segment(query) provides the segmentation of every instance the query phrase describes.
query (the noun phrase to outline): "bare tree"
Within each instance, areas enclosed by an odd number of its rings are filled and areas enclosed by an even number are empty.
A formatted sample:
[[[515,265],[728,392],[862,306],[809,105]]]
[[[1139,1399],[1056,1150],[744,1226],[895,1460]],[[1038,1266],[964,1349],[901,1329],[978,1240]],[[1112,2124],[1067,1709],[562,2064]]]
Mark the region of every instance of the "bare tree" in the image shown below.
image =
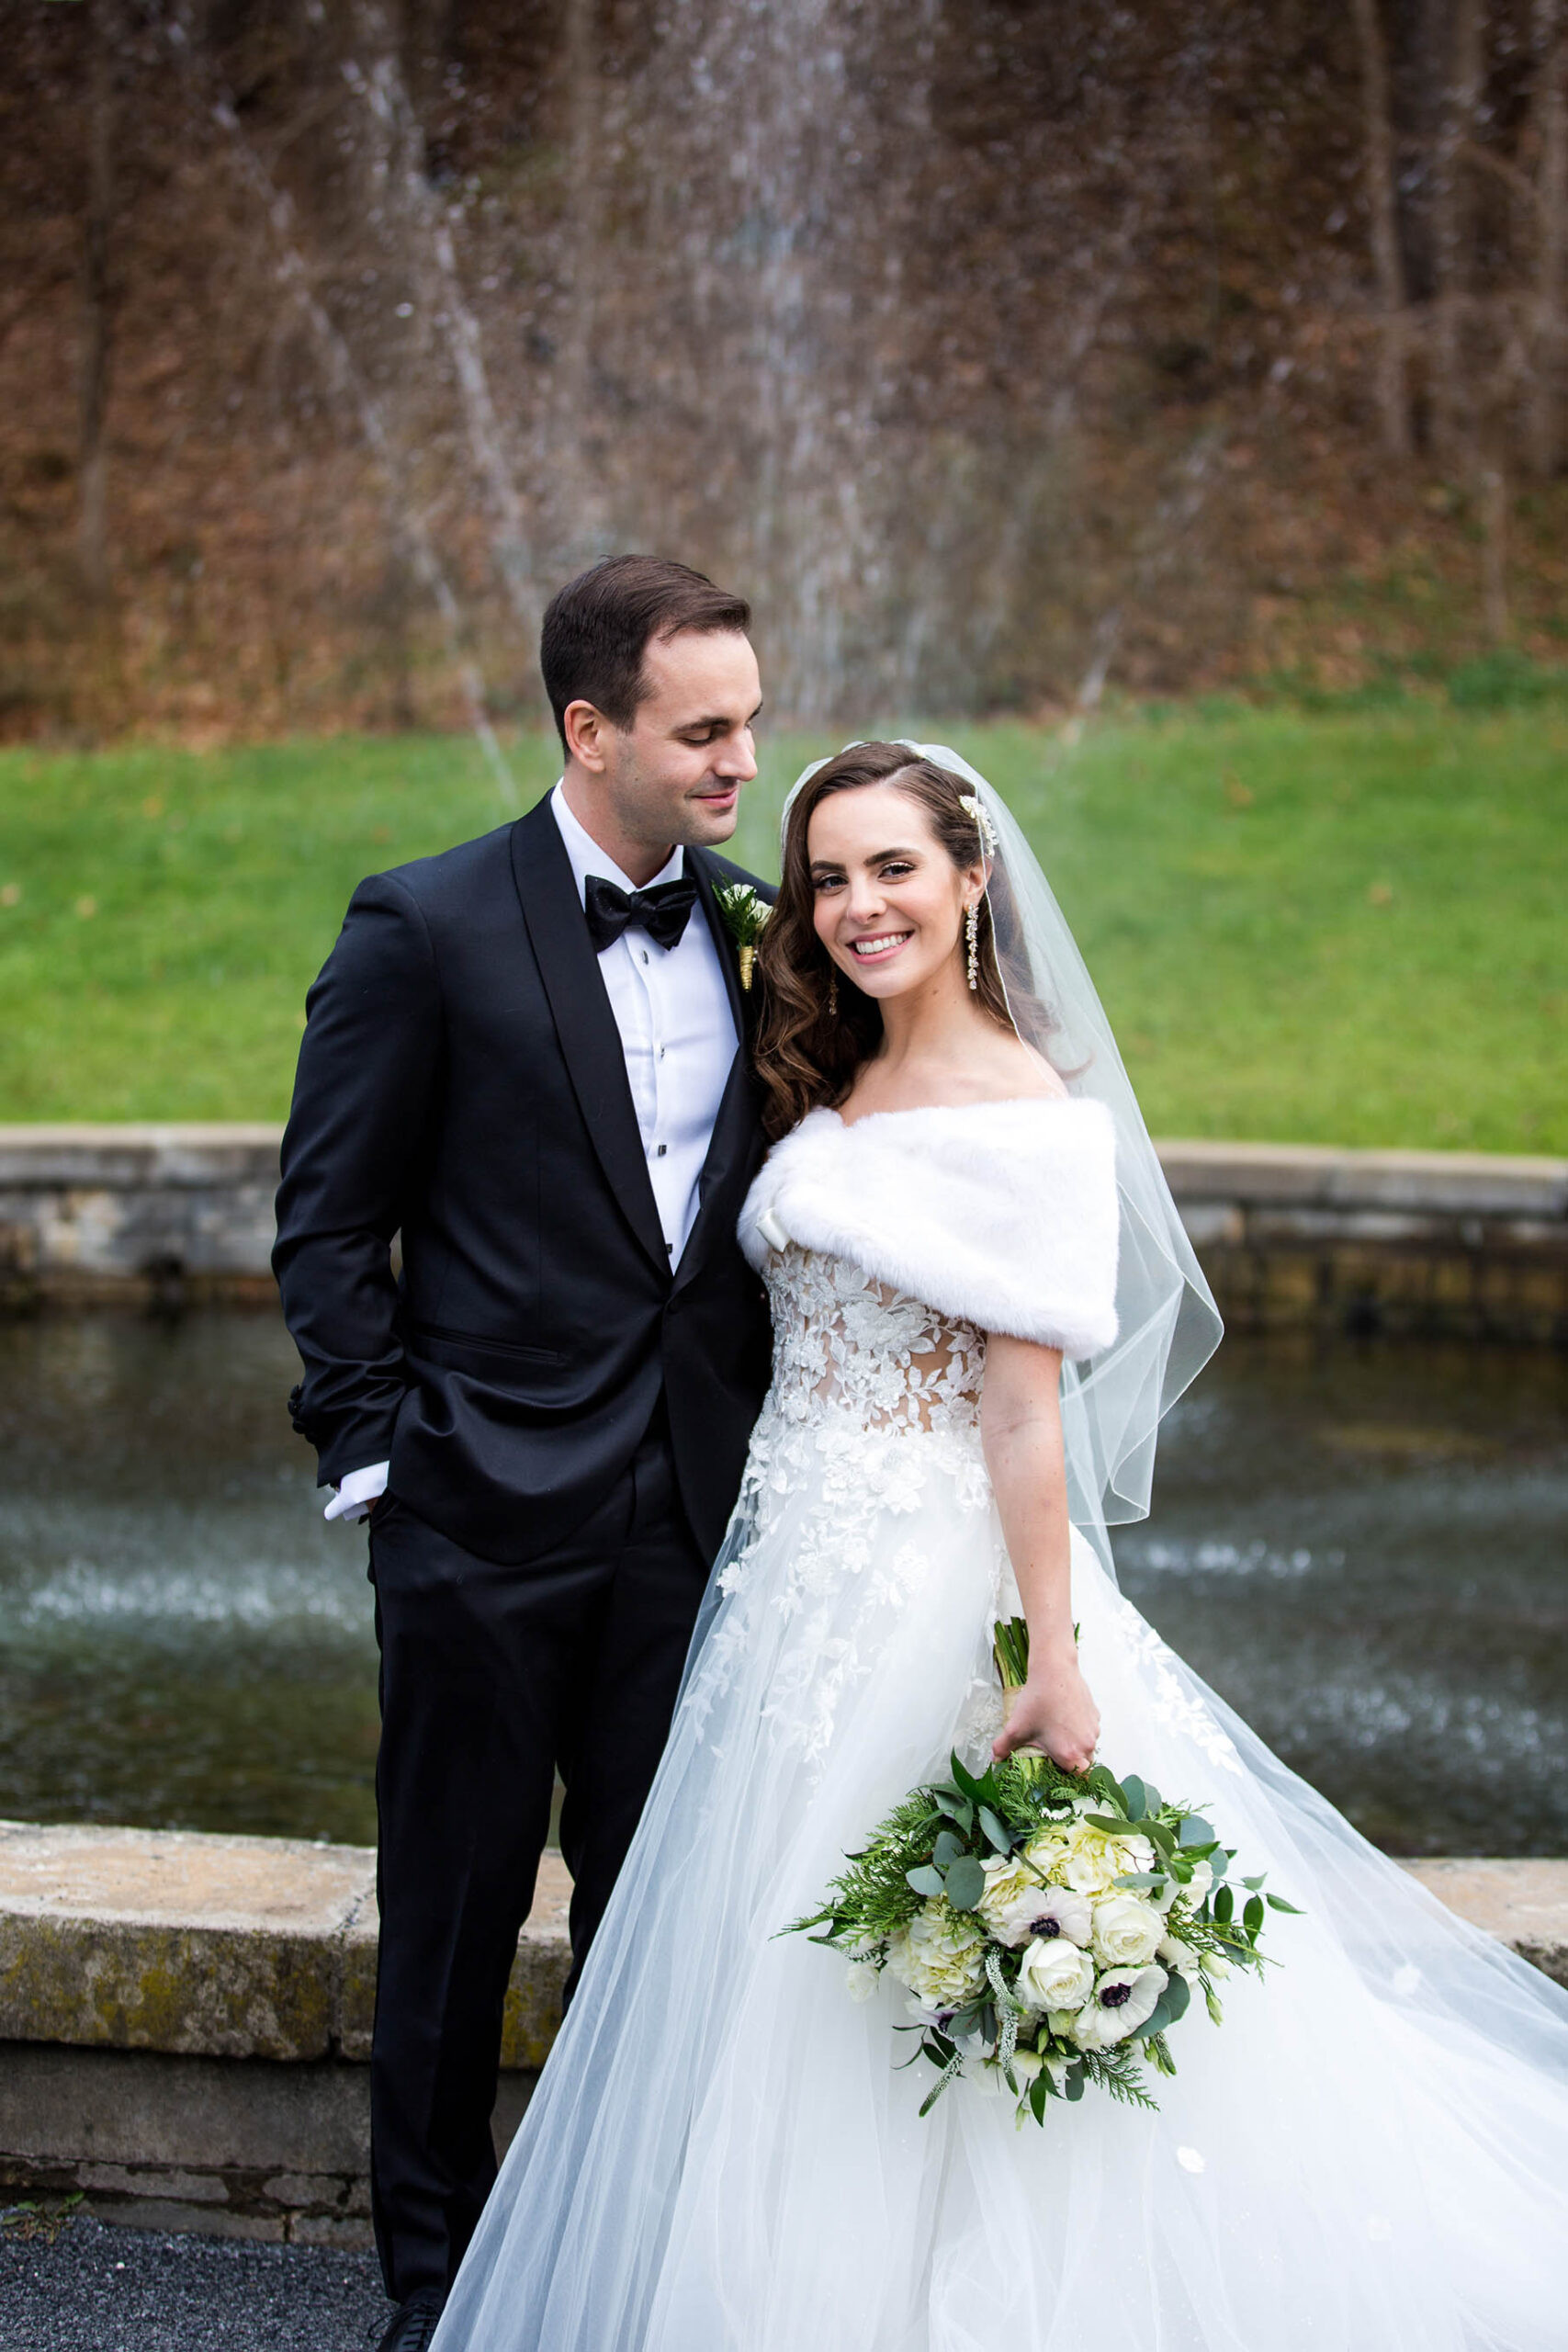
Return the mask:
[[[1454,0],[1434,171],[1434,306],[1432,383],[1434,434],[1439,448],[1450,455],[1461,447],[1472,425],[1465,369],[1465,323],[1472,284],[1473,219],[1469,148],[1473,144],[1482,94],[1485,28],[1484,0]]]
[[[78,549],[84,581],[91,597],[102,599],[108,590],[106,423],[114,323],[115,292],[111,243],[114,195],[115,126],[119,63],[118,0],[87,0],[87,29],[90,58],[86,103],[86,176],[82,269],[82,348],[80,390]]]
[[[1534,101],[1539,153],[1536,192],[1536,261],[1532,377],[1527,430],[1530,466],[1539,476],[1551,476],[1559,458],[1560,381],[1564,352],[1564,265],[1568,255],[1568,27],[1561,0],[1535,0],[1535,41],[1538,74]]]
[[[1506,585],[1506,525],[1507,504],[1506,479],[1501,462],[1495,459],[1483,463],[1478,474],[1479,503],[1483,535],[1483,594],[1484,622],[1488,634],[1496,646],[1506,643],[1509,627]]]
[[[1361,62],[1365,130],[1365,168],[1371,244],[1382,315],[1376,390],[1384,448],[1393,456],[1406,457],[1412,445],[1405,377],[1408,301],[1399,237],[1386,52],[1375,0],[1353,0]]]

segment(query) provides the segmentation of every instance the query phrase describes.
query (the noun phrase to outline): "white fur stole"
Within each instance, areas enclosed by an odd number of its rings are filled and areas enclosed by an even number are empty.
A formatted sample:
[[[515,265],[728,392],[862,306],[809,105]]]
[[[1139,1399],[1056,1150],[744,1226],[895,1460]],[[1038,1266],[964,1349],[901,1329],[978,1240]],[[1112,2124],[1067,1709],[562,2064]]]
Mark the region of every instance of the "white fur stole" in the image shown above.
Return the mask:
[[[783,1240],[854,1262],[873,1277],[945,1316],[1061,1350],[1071,1360],[1109,1347],[1118,1332],[1115,1299],[1119,1221],[1113,1121],[1105,1105],[1089,1099],[1021,1099],[870,1114],[847,1127],[833,1111],[819,1107],[774,1147],[748,1195],[738,1227],[741,1249],[759,1272]]]

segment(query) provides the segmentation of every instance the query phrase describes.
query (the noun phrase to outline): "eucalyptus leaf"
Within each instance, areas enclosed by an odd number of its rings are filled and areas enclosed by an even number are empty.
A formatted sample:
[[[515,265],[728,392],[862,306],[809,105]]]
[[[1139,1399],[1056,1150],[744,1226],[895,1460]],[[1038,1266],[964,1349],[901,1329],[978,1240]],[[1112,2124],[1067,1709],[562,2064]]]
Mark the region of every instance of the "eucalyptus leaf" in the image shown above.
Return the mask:
[[[984,1869],[980,1861],[973,1856],[964,1854],[948,1871],[944,1889],[949,1903],[955,1911],[971,1912],[976,1908],[985,1891],[986,1880]]]
[[[1186,1979],[1179,1973],[1173,1973],[1161,1997],[1161,2006],[1165,2008],[1171,2023],[1179,2020],[1186,2014],[1190,2003],[1190,1988]]]
[[[1213,1843],[1215,1838],[1213,1828],[1200,1815],[1189,1815],[1180,1823],[1178,1841],[1183,1848]]]
[[[940,1869],[945,1870],[965,1851],[964,1840],[952,1830],[942,1830],[936,1839],[931,1860]]]
[[[1129,1774],[1124,1779],[1122,1785],[1128,1805],[1130,1818],[1139,1818],[1148,1808],[1145,1786],[1142,1779],[1134,1774]]]
[[[1064,2086],[1064,2094],[1068,2102],[1075,2102],[1082,2098],[1086,2079],[1081,2066],[1074,2066],[1068,2071]]]
[[[913,1890],[921,1896],[933,1899],[942,1894],[945,1890],[945,1883],[942,1872],[929,1863],[910,1870],[905,1873],[907,1882]]]
[[[1014,1840],[1011,1833],[988,1805],[982,1805],[979,1812],[980,1826],[987,1839],[998,1854],[1005,1855],[1010,1854]]]
[[[1263,1873],[1256,1876],[1244,1877],[1242,1883],[1246,1888],[1253,1892],[1258,1892],[1263,1888],[1267,1873]]]

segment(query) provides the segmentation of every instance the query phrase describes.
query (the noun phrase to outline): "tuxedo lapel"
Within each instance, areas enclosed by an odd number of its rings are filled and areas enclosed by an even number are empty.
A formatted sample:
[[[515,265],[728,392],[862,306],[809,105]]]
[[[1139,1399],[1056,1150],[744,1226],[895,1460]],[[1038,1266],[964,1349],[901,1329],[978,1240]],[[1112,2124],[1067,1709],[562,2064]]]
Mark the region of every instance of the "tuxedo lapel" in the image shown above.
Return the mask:
[[[698,903],[715,939],[739,1039],[744,1043],[748,1035],[747,1006],[739,985],[738,947],[717,903],[715,886],[715,868],[709,856],[699,848],[688,848],[685,854],[685,869],[697,885]]]
[[[744,1048],[738,1050],[719,1107],[699,1181],[699,1208],[676,1271],[675,1288],[682,1288],[701,1272],[718,1235],[733,1240],[742,1199],[761,1155],[756,1088]]]
[[[583,914],[569,857],[547,797],[513,827],[511,844],[513,873],[522,910],[577,1100],[602,1168],[641,1245],[658,1268],[668,1274],[669,1261],[626,1073],[624,1049]]]
[[[688,848],[685,867],[698,884],[698,902],[715,937],[739,1044],[720,1104],[699,1181],[699,1210],[677,1268],[676,1289],[683,1287],[702,1269],[716,1232],[725,1231],[732,1239],[741,1198],[759,1155],[758,1110],[749,1053],[753,996],[740,989],[737,944],[718,906],[715,890],[716,868],[704,850]]]

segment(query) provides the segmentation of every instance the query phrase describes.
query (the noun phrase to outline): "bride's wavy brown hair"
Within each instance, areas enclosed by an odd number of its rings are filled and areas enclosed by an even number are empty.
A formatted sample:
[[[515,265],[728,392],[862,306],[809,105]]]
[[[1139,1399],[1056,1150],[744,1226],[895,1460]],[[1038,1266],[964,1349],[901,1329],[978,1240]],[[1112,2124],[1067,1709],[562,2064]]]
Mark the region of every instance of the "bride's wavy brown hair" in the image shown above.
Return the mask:
[[[812,814],[829,795],[889,783],[917,804],[958,872],[967,872],[981,856],[976,819],[960,804],[970,788],[960,777],[897,743],[875,741],[853,746],[826,763],[800,790],[789,812],[784,842],[780,894],[761,937],[758,962],[764,999],[753,1051],[763,1094],[762,1125],[770,1139],[779,1139],[813,1108],[842,1102],[862,1063],[877,1051],[884,1031],[878,1004],[840,973],[837,1012],[828,1010],[834,967],[816,933],[807,839]],[[1000,865],[995,865],[977,910],[977,1001],[998,1024],[1042,1051],[1055,1023],[1032,992],[1014,901]]]

